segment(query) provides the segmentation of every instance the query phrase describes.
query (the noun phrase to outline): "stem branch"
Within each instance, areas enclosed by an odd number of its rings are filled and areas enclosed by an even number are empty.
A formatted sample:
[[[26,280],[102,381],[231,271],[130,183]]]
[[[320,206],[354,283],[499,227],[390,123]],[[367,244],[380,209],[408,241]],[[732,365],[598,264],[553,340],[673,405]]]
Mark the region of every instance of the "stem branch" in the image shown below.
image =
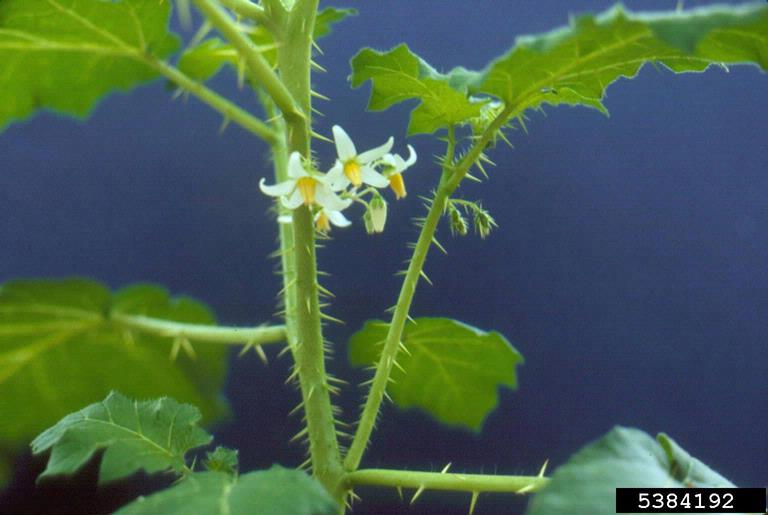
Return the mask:
[[[176,68],[160,60],[145,56],[143,61],[178,86],[187,91],[223,115],[226,119],[231,120],[247,130],[271,144],[278,140],[274,131],[268,125],[217,93],[189,77]]]
[[[449,139],[446,160],[443,164],[443,174],[416,244],[401,288],[396,307],[389,325],[388,332],[353,441],[345,458],[344,465],[346,470],[353,471],[358,468],[374,427],[389,378],[397,356],[404,327],[408,317],[411,304],[425,261],[447,201],[495,134],[507,121],[512,109],[506,107],[489,126],[464,157],[456,166],[452,166],[452,156],[455,145],[453,128],[449,130]]]
[[[425,472],[401,470],[373,469],[365,469],[348,473],[345,478],[348,487],[359,486],[378,486],[435,490],[462,491],[476,493],[490,492],[513,493],[525,493],[536,492],[545,486],[550,479],[542,476],[518,476]]]
[[[241,343],[260,345],[285,341],[286,337],[286,326],[240,327],[231,327],[184,323],[149,317],[141,315],[111,314],[110,320],[124,327],[165,337],[185,337],[193,341],[224,344]]]

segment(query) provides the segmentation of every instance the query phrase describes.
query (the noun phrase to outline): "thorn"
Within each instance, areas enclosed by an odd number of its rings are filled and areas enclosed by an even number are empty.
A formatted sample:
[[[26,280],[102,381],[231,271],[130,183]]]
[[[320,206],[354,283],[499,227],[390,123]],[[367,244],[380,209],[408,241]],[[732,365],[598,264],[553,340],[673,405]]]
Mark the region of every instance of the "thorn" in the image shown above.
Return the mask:
[[[402,350],[406,355],[411,356],[411,352],[410,352],[402,341],[400,341],[398,345],[399,345],[400,350]]]
[[[517,494],[522,494],[530,492],[534,487],[534,483],[531,483],[521,488],[516,491]]]
[[[433,286],[433,284],[432,282],[423,270],[423,268],[420,272],[420,276],[431,286]]]
[[[544,475],[546,471],[548,464],[548,460],[545,460],[545,461],[540,470],[537,476],[539,478],[544,478]]]
[[[469,515],[473,515],[479,495],[479,492],[473,492],[472,495],[471,503],[470,504]]]
[[[450,461],[441,471],[440,473],[443,474],[447,473],[452,464]]]
[[[482,180],[468,173],[466,173],[465,176],[465,178],[474,182],[481,183],[482,183]]]
[[[345,325],[344,321],[334,317],[321,312],[320,314],[320,318],[341,325]]]
[[[293,443],[302,438],[308,434],[308,427],[306,427],[302,429],[295,435],[289,440],[289,443]]]
[[[263,349],[261,345],[253,345],[254,349],[260,360],[262,361],[264,365],[268,365],[269,364],[267,356]]]
[[[311,458],[308,458],[308,459],[301,463],[298,467],[300,469],[308,470],[310,468],[311,462]]]
[[[320,134],[313,130],[311,131],[310,132],[311,136],[322,141],[329,143],[333,143],[334,142],[330,139]]]
[[[392,361],[393,365],[405,374],[407,373],[405,369],[395,360]]]
[[[432,241],[433,244],[441,251],[446,255],[448,254],[447,251],[439,241],[433,236]]]
[[[486,154],[481,152],[478,159],[492,166],[497,166],[496,163],[491,160]]]
[[[318,52],[321,55],[325,54],[324,53],[321,48],[313,38],[311,42],[313,48],[315,48]]]
[[[312,90],[310,92],[311,96],[315,97],[322,100],[329,101],[330,101],[330,98],[316,91]]]
[[[294,415],[304,407],[304,402],[302,401],[288,413],[289,416],[293,416]]]
[[[396,489],[400,498],[401,501],[404,500],[402,487],[401,486],[397,486]]]
[[[509,147],[509,148],[513,149],[514,147],[509,140],[506,135],[502,130],[499,130],[498,132],[499,136]]]
[[[323,294],[328,297],[335,298],[335,295],[330,291],[318,283],[316,285],[319,291]]]
[[[327,70],[322,66],[314,60],[310,60],[310,64],[312,68],[318,71],[323,73],[327,73]]]
[[[423,492],[425,490],[425,486],[421,485],[416,491],[412,498],[409,505],[413,505],[414,503]]]
[[[311,112],[316,115],[320,117],[325,117],[325,114],[319,110],[314,107],[311,107]]]

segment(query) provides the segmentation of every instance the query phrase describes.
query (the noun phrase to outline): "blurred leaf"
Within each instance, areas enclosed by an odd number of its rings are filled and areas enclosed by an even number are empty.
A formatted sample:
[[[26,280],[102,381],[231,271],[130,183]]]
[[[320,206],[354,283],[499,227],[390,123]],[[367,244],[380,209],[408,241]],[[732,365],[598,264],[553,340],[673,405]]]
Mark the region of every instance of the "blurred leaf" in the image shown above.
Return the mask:
[[[353,8],[339,8],[329,7],[318,12],[315,23],[314,34],[314,38],[317,40],[322,38],[331,34],[334,25],[342,21],[349,16],[356,16],[359,12]]]
[[[690,486],[707,488],[730,487],[735,485],[692,457],[664,434],[660,434],[656,440],[640,430],[620,427],[616,427],[606,435],[574,454],[567,463],[556,470],[547,486],[532,499],[526,515],[571,515],[575,513],[595,515],[615,515],[615,488],[620,487],[674,488]]]
[[[214,317],[205,306],[188,298],[171,298],[166,290],[156,286],[140,285],[123,289],[114,294],[98,282],[83,279],[29,280],[8,282],[0,287],[0,446],[26,445],[32,438],[64,416],[103,398],[114,388],[133,398],[154,398],[166,395],[201,408],[204,418],[207,422],[228,412],[221,395],[226,371],[227,350],[224,346],[199,344],[196,348],[197,358],[193,360],[182,353],[174,363],[169,359],[172,343],[170,339],[127,330],[109,321],[110,312],[139,314],[183,322],[214,324]]]
[[[211,37],[184,51],[177,65],[182,72],[199,81],[205,81],[216,75],[225,65],[229,65],[236,69],[238,65],[238,55],[236,50],[229,44],[217,37]],[[319,12],[317,16],[314,35],[316,40],[330,34],[334,25],[349,16],[357,15],[357,10],[349,8],[343,9],[329,7]],[[250,29],[248,35],[255,47],[260,48],[263,56],[272,66],[276,65],[277,55],[274,38],[270,32],[262,26],[256,26]]]
[[[0,5],[0,130],[10,122],[28,117],[39,109],[49,109],[79,117],[85,117],[103,96],[113,90],[126,91],[144,82],[156,78],[158,74],[145,63],[147,53],[161,59],[165,58],[177,49],[178,39],[167,29],[171,3],[152,0],[97,1],[93,0],[1,0]]]
[[[386,389],[397,405],[403,408],[416,407],[424,409],[438,420],[447,424],[463,426],[476,431],[480,430],[485,417],[494,409],[498,401],[497,391],[500,386],[517,388],[517,366],[524,360],[505,337],[496,332],[486,332],[449,318],[420,318],[406,325],[402,339],[407,351],[400,350],[397,360],[399,366],[392,367],[391,382]],[[387,324],[376,320],[366,322],[363,328],[350,338],[349,357],[353,366],[365,366],[377,363],[387,332]]]
[[[223,472],[229,474],[236,474],[238,470],[238,451],[236,450],[220,446],[217,446],[213,452],[208,452],[204,462],[205,470]]]
[[[288,469],[275,465],[268,470],[253,472],[236,477],[222,472],[205,472],[192,474],[176,485],[147,497],[142,497],[117,511],[115,515],[179,515],[194,514],[219,515],[287,514],[294,515],[338,515],[339,507],[319,483],[301,471]]]
[[[407,134],[431,133],[443,127],[463,122],[468,119],[479,115],[481,104],[472,102],[467,97],[466,90],[454,89],[450,83],[452,77],[440,74],[409,50],[408,45],[402,44],[387,52],[381,53],[369,48],[363,49],[351,59],[352,74],[351,85],[355,89],[370,79],[372,86],[368,109],[376,111],[384,110],[395,104],[411,99],[421,100],[412,112]]]
[[[34,455],[52,449],[45,471],[38,478],[73,474],[99,450],[105,449],[99,473],[99,482],[103,483],[129,476],[140,469],[150,473],[168,470],[181,474],[189,471],[185,458],[186,453],[191,449],[208,444],[213,438],[199,427],[200,411],[192,405],[180,404],[169,398],[139,401],[132,400],[116,392],[111,392],[104,401],[92,404],[77,412],[67,415],[52,427],[40,434],[31,444]]]

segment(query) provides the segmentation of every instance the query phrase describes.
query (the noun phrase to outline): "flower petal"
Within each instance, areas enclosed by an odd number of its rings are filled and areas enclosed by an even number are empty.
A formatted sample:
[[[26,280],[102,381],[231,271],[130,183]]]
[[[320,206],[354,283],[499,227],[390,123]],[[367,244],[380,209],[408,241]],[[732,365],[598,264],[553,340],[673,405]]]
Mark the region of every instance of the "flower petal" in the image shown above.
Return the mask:
[[[297,208],[303,204],[303,198],[298,188],[293,191],[289,198],[281,197],[281,201],[284,207],[288,209],[292,210]]]
[[[358,162],[363,165],[371,162],[381,158],[390,151],[393,145],[394,141],[393,137],[390,137],[385,144],[370,150],[366,151],[362,153],[358,156]]]
[[[354,144],[346,132],[338,125],[334,125],[332,129],[338,157],[341,161],[345,161],[356,156],[357,152]]]
[[[336,211],[340,211],[348,207],[352,203],[352,199],[342,199],[332,191],[330,187],[322,183],[317,184],[315,202],[327,210]]]
[[[346,227],[351,225],[351,221],[350,221],[339,211],[326,210],[326,213],[329,218],[330,222],[334,225],[340,227]]]
[[[301,155],[299,152],[293,151],[289,158],[287,173],[289,177],[293,179],[297,179],[308,175],[302,164]]]
[[[414,149],[411,145],[408,145],[409,155],[409,156],[408,160],[404,163],[406,168],[410,167],[411,166],[416,163],[417,159],[417,157],[416,153]]]
[[[364,166],[362,169],[362,179],[365,184],[379,188],[383,188],[389,186],[389,180],[368,166]]]
[[[278,183],[274,185],[266,185],[263,177],[259,183],[259,187],[263,193],[270,196],[277,197],[287,195],[292,192],[296,185],[296,180],[289,180]]]
[[[343,165],[338,159],[336,163],[320,181],[328,185],[332,191],[340,191],[347,187],[350,183],[348,179],[343,172]]]

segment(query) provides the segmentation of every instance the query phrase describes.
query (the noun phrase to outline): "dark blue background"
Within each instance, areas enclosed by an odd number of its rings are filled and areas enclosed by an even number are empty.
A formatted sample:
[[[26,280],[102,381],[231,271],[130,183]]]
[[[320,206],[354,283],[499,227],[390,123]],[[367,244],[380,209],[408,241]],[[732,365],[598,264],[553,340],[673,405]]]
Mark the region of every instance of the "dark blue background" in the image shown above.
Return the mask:
[[[515,150],[498,149],[490,183],[461,189],[462,197],[482,200],[501,226],[490,238],[452,238],[444,226],[439,233],[450,255],[432,254],[426,268],[436,287],[420,286],[412,314],[452,316],[482,328],[499,330],[514,341],[526,358],[517,393],[502,392],[500,406],[477,435],[440,426],[424,414],[387,407],[364,465],[435,470],[452,461],[454,470],[534,474],[546,458],[558,466],[574,451],[618,423],[670,434],[689,451],[741,486],[765,486],[768,481],[768,390],[766,386],[768,282],[768,146],[766,140],[768,76],[751,67],[680,76],[648,67],[633,81],[621,80],[610,88],[606,101],[611,118],[587,109],[558,108],[530,116],[530,134],[512,133]],[[265,146],[234,125],[219,135],[219,116],[194,100],[172,102],[160,82],[126,95],[113,95],[100,105],[87,125],[47,114],[12,127],[0,137],[0,277],[89,275],[117,286],[146,279],[209,302],[224,323],[245,324],[270,320],[280,285],[267,256],[276,247],[274,227],[265,215],[270,201],[258,192],[258,178],[271,175]],[[363,45],[385,49],[403,41],[441,71],[460,64],[477,69],[510,46],[515,35],[543,31],[566,23],[572,1],[352,1],[361,12],[323,42],[325,75],[316,75],[316,89],[333,99],[317,105],[325,114],[317,128],[327,135],[332,124],[343,125],[363,149],[394,135],[402,152],[409,104],[383,113],[365,113],[368,89],[349,90],[347,60]],[[419,152],[420,164],[408,173],[409,198],[394,204],[385,235],[367,237],[360,223],[335,235],[320,255],[320,267],[333,275],[325,284],[338,295],[330,312],[348,323],[328,330],[338,352],[330,367],[344,377],[366,378],[345,364],[345,341],[367,318],[382,317],[399,289],[397,272],[416,233],[409,220],[423,211],[416,195],[427,193],[438,177],[430,156],[443,151],[428,136],[408,140]],[[227,391],[237,419],[215,429],[220,443],[240,448],[243,469],[302,462],[303,449],[286,441],[301,426],[286,415],[298,397],[284,382],[288,360],[275,360],[266,368],[252,355],[233,361]],[[365,489],[354,513],[465,513],[470,496],[427,494],[409,511],[391,491]],[[11,512],[42,510],[43,504],[28,501],[35,462],[22,457],[20,476],[0,506]],[[107,510],[137,494],[129,489],[106,490],[92,497],[84,479],[80,512]],[[521,513],[525,502],[506,496],[483,496],[478,513]],[[75,495],[69,487],[48,487],[48,513],[64,513]],[[358,391],[353,388],[341,400],[350,419],[357,413]],[[674,8],[673,1],[628,1],[632,8]],[[579,1],[578,12],[605,9],[610,1]],[[318,141],[316,148],[323,163],[331,163],[333,147]],[[215,82],[223,91],[233,91],[231,75]],[[255,105],[247,94],[240,95],[246,106]]]

